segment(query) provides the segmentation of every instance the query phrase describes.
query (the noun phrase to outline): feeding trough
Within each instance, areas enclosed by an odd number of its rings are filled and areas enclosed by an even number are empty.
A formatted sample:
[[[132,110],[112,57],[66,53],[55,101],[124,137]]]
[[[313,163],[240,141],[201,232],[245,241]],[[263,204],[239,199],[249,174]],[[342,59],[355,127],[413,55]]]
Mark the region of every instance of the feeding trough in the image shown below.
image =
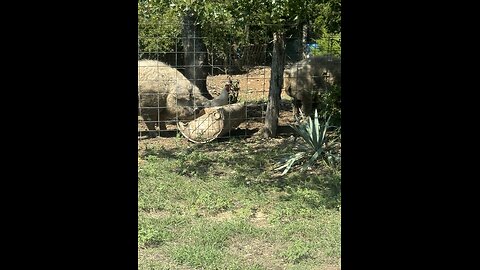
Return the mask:
[[[187,123],[178,122],[177,126],[182,135],[191,141],[197,143],[204,143],[209,142],[227,133],[231,130],[239,126],[246,118],[246,107],[244,103],[236,103],[227,105],[214,107],[204,108],[205,114]]]

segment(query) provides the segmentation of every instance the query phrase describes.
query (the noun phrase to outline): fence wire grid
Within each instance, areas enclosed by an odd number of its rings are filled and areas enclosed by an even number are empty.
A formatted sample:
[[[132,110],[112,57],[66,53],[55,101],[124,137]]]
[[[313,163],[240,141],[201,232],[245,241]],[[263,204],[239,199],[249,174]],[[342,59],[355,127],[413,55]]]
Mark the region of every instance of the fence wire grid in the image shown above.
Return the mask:
[[[245,28],[245,38],[236,39],[231,35],[212,30],[214,27],[203,27],[201,33],[196,27],[181,25],[182,31],[164,35],[150,34],[142,30],[148,26],[139,24],[138,49],[139,66],[138,71],[138,125],[139,139],[160,136],[177,136],[179,132],[193,142],[207,142],[215,139],[235,136],[242,137],[250,136],[261,128],[264,124],[270,85],[273,50],[272,42],[273,38],[266,37],[249,40],[249,27]],[[285,68],[291,68],[301,61],[319,54],[340,57],[340,37],[326,37],[309,40],[301,33],[285,35]],[[278,126],[287,126],[295,122],[292,104],[293,99],[282,88]],[[262,29],[263,25],[252,25],[252,28]],[[190,32],[185,29],[190,27]]]

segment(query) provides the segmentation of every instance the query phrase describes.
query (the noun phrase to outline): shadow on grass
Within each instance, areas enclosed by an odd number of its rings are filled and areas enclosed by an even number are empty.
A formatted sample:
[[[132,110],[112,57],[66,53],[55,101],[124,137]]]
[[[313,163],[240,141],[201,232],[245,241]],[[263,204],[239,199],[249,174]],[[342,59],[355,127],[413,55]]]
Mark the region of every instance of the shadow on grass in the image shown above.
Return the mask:
[[[221,138],[206,144],[190,144],[186,147],[180,147],[169,149],[162,147],[155,149],[146,149],[144,156],[152,156],[176,161],[171,170],[178,174],[206,181],[215,180],[222,176],[229,181],[230,185],[234,187],[244,187],[254,192],[263,193],[273,189],[287,192],[281,200],[289,200],[306,190],[314,191],[321,195],[322,200],[312,199],[306,195],[303,200],[312,207],[319,207],[323,205],[328,208],[335,208],[339,206],[341,201],[341,174],[317,162],[312,170],[303,172],[298,169],[292,168],[290,172],[283,176],[280,175],[281,171],[274,171],[275,163],[279,161],[281,157],[289,156],[296,151],[297,143],[291,139],[285,139],[273,146],[262,141],[254,142],[247,142],[245,137]]]

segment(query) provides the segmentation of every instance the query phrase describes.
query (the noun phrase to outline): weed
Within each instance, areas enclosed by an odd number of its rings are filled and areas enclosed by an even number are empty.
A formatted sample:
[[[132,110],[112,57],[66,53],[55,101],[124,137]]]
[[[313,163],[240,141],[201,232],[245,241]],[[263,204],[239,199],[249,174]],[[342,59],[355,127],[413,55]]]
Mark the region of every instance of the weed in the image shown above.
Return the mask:
[[[297,263],[301,260],[302,260],[309,257],[310,248],[308,244],[308,243],[301,241],[295,241],[293,244],[288,247],[285,251],[281,253],[281,255],[287,262],[296,264]]]

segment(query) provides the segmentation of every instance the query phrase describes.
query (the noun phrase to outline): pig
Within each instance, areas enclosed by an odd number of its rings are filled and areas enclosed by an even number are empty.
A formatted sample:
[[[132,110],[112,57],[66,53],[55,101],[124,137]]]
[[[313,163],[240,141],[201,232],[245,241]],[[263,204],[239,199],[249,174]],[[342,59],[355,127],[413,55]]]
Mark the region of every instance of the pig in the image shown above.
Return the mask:
[[[341,78],[341,63],[340,58],[333,56],[314,56],[298,62],[292,65],[284,70],[284,89],[288,96],[293,98],[294,115],[298,116],[299,112],[298,110],[300,107],[305,116],[312,116],[314,109],[318,107],[319,103],[319,96],[329,90],[334,85],[340,86]]]
[[[155,133],[155,123],[159,123],[160,130],[166,130],[165,121],[172,120],[192,120],[200,115],[202,108],[206,107],[226,105],[225,100],[221,98],[210,100],[202,95],[199,88],[193,84],[181,73],[176,69],[162,62],[153,60],[138,60],[138,96],[139,114],[144,120],[152,137]],[[228,92],[228,89],[223,90]]]

